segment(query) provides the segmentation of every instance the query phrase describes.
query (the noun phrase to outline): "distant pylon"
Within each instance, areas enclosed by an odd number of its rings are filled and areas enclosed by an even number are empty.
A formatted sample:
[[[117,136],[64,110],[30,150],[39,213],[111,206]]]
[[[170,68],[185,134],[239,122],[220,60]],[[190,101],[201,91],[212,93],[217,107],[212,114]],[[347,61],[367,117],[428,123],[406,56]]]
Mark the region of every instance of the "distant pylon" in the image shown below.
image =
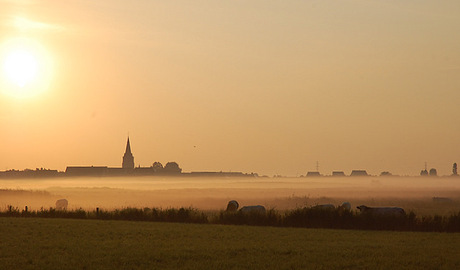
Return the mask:
[[[316,161],[316,171],[319,172],[319,163],[320,162]]]

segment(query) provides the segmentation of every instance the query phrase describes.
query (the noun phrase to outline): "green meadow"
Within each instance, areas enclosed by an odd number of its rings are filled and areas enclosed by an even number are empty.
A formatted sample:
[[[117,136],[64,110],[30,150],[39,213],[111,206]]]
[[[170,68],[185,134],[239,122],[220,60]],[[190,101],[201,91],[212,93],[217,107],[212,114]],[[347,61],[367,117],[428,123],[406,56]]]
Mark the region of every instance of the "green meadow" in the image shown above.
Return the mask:
[[[460,269],[460,233],[399,232],[267,227],[224,225],[102,220],[96,220],[29,218],[19,218],[3,217],[0,221],[0,269],[7,269],[253,269]]]

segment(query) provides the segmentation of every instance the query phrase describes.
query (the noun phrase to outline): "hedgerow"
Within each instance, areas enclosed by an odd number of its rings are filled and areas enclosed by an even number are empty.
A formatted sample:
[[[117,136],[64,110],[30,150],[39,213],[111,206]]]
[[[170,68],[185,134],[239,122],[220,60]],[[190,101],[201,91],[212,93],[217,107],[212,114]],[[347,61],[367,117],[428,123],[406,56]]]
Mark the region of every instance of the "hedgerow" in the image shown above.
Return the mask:
[[[127,208],[111,210],[97,209],[89,211],[83,209],[67,210],[59,210],[52,208],[29,211],[26,209],[22,210],[12,206],[7,206],[7,208],[0,212],[0,217],[9,217],[26,218],[30,217],[43,218],[62,218],[85,219],[118,220],[161,222],[196,223],[262,226],[289,227],[342,229],[374,230],[414,231],[437,232],[460,232],[460,212],[445,216],[438,215],[417,217],[413,211],[401,216],[380,216],[361,214],[357,212],[344,209],[326,210],[308,207],[298,208],[281,213],[273,209],[269,209],[264,213],[244,213],[239,211],[231,212],[224,211],[212,212],[205,212],[192,208]]]

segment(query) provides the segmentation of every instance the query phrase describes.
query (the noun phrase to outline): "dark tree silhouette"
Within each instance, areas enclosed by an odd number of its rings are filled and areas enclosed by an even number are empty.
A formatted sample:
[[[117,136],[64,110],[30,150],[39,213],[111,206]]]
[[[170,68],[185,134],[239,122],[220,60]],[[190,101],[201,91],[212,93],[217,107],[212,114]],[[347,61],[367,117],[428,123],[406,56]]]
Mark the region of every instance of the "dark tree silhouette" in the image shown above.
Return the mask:
[[[176,162],[169,162],[165,165],[164,170],[164,172],[169,173],[181,173],[182,170]]]
[[[162,164],[159,162],[154,162],[152,166],[152,167],[155,173],[156,172],[160,172],[164,170],[162,169],[164,169]]]
[[[454,163],[453,166],[453,175],[457,176],[458,175],[457,168],[457,163]]]

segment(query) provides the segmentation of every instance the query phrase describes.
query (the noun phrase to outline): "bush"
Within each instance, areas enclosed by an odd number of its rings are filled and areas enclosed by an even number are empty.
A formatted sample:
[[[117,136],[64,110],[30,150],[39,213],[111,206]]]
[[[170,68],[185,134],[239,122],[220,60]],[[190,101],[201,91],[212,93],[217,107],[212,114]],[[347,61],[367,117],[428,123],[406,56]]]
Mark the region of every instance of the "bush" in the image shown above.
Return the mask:
[[[283,222],[284,226],[300,227],[317,228],[330,228],[351,229],[353,226],[353,219],[354,217],[352,212],[348,210],[342,209],[320,209],[316,208],[304,207],[287,212],[284,217]]]
[[[306,207],[294,209],[286,212],[282,215],[273,208],[263,213],[255,212],[250,213],[221,211],[216,214],[207,214],[192,208],[170,208],[166,209],[152,208],[126,208],[109,211],[100,209],[93,211],[86,211],[82,209],[72,210],[57,210],[53,208],[46,209],[42,208],[37,211],[21,211],[16,207],[8,205],[4,211],[0,211],[0,217],[24,217],[57,218],[90,219],[143,221],[158,222],[203,223],[243,225],[317,228],[348,229],[373,230],[423,231],[448,232],[460,232],[460,212],[447,216],[423,216],[418,219],[413,211],[401,216],[379,216],[363,214],[338,208],[329,210]]]
[[[239,211],[234,212],[220,211],[217,217],[211,223],[222,224],[245,225],[272,226],[278,226],[280,222],[281,218],[279,214],[273,209],[270,209],[263,213],[258,212],[246,213]]]
[[[447,219],[447,222],[445,230],[445,231],[450,232],[459,232],[460,230],[460,212],[457,213],[452,215]]]

